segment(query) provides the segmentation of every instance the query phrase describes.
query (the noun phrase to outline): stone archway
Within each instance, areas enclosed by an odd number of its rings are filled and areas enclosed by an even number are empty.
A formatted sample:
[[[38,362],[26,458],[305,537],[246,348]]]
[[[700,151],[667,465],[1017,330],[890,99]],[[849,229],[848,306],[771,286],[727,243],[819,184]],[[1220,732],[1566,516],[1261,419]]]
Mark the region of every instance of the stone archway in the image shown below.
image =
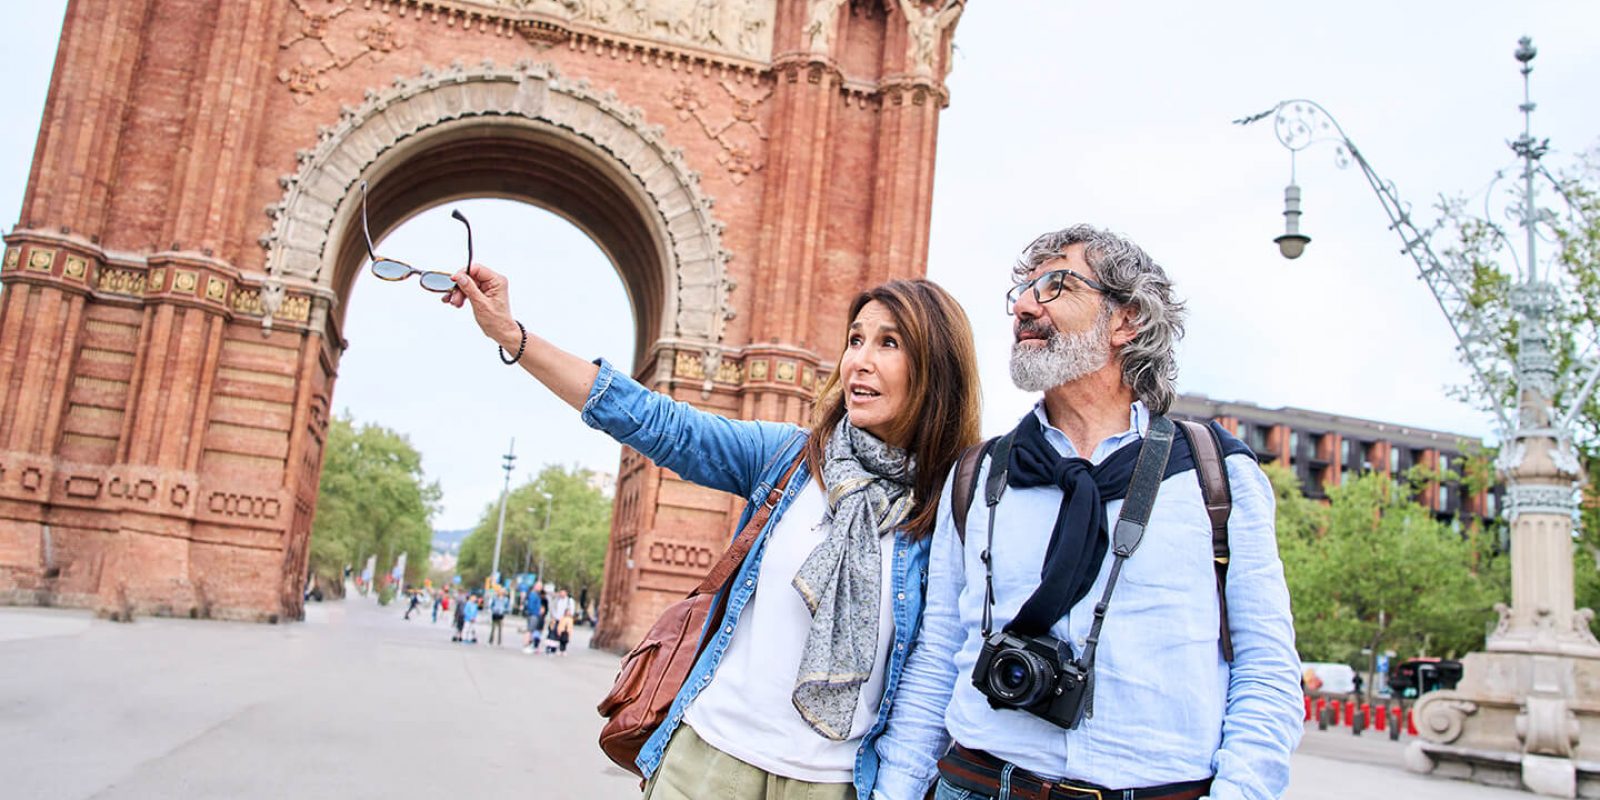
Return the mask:
[[[536,203],[562,215],[591,235],[616,263],[640,316],[635,362],[643,365],[654,346],[676,346],[716,353],[733,310],[727,299],[733,283],[724,270],[728,255],[721,245],[721,227],[681,152],[670,149],[660,128],[644,124],[644,113],[582,83],[564,81],[550,64],[523,63],[514,69],[452,67],[397,81],[381,91],[369,91],[363,105],[343,112],[338,126],[323,129],[314,149],[301,153],[299,173],[283,179],[285,197],[267,210],[275,225],[262,241],[268,250],[263,296],[264,324],[270,325],[287,285],[302,285],[344,297],[352,274],[349,266],[365,257],[353,232],[355,183],[363,178],[373,183],[373,222],[380,232],[391,226],[382,180],[403,164],[411,186],[426,185],[433,195],[448,195],[466,186]],[[500,157],[507,149],[533,165],[561,173],[520,187],[513,178],[498,186],[485,179],[491,173],[517,174],[517,164]],[[421,197],[415,191],[395,192],[402,208],[415,208]],[[449,156],[465,148],[473,157],[463,165]],[[575,187],[601,197],[574,197]],[[642,223],[642,230],[622,231],[632,221]],[[580,186],[560,186],[563,178]],[[505,148],[485,153],[484,146]]]
[[[112,0],[70,4],[21,218],[5,239],[0,298],[0,601],[85,605],[108,611],[265,619],[298,618],[330,400],[341,352],[340,305],[361,259],[350,231],[355,180],[371,182],[374,227],[385,229],[416,208],[467,194],[515,197],[549,208],[591,234],[618,267],[640,320],[634,375],[656,390],[733,417],[801,421],[840,344],[847,300],[863,286],[925,271],[935,143],[957,7],[932,0],[658,0],[645,4],[576,0],[296,0],[198,5],[177,0]],[[625,449],[621,462],[597,642],[626,646],[702,573],[729,533],[739,500],[688,485]],[[510,162],[523,184],[496,176]]]

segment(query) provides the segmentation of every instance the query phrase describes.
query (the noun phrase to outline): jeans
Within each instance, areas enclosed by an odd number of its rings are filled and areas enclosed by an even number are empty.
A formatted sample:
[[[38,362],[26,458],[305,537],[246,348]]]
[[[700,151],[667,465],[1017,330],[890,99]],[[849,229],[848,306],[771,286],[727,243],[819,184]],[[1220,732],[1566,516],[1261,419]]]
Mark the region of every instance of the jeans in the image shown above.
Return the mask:
[[[502,628],[503,624],[503,615],[492,615],[489,639],[489,644],[503,644]]]
[[[1002,774],[1000,792],[998,796],[983,795],[954,786],[941,777],[936,783],[934,800],[1010,800],[1010,776],[1015,767],[1008,763],[1003,769]]]

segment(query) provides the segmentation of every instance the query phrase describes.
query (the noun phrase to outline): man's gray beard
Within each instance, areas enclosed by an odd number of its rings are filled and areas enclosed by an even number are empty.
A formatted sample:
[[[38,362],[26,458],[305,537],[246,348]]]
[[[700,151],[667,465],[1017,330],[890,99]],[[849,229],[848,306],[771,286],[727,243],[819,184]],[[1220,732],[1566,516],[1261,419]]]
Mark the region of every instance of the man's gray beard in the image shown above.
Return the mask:
[[[1104,367],[1110,361],[1109,332],[1110,314],[1103,308],[1090,330],[1069,335],[1053,329],[1043,348],[1019,341],[1014,343],[1010,364],[1011,379],[1020,390],[1032,392],[1042,391],[1077,380]]]

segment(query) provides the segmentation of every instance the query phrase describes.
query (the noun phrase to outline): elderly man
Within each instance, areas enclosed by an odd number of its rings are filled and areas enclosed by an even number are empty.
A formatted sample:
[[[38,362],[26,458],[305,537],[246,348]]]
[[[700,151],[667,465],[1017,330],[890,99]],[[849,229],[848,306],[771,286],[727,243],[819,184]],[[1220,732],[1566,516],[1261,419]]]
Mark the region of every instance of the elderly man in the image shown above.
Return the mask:
[[[878,751],[882,759],[874,799],[921,799],[936,779],[938,800],[1005,798],[1185,800],[1189,798],[1271,798],[1286,791],[1289,759],[1302,731],[1298,668],[1288,596],[1276,548],[1272,488],[1246,447],[1214,425],[1181,431],[1163,416],[1174,398],[1175,354],[1185,311],[1163,269],[1133,242],[1085,225],[1040,236],[1021,256],[1006,303],[1015,318],[1011,373],[1019,388],[1044,394],[1015,430],[972,454],[947,482],[933,541],[924,619]]]

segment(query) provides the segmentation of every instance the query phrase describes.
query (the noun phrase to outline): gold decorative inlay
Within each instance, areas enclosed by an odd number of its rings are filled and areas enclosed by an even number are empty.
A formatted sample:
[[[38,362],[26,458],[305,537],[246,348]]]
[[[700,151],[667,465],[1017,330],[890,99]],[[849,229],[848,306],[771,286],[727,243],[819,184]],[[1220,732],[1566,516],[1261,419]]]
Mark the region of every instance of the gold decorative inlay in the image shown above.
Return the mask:
[[[174,275],[172,287],[173,291],[188,294],[194,294],[198,283],[198,277],[196,272],[187,270],[174,270]]]
[[[150,274],[148,284],[149,291],[153,293],[163,291],[165,280],[165,269],[155,269]]]
[[[769,371],[769,362],[765,359],[759,359],[749,363],[749,376],[752,381],[763,381],[767,380]]]
[[[258,290],[254,289],[236,288],[228,305],[236,312],[259,316],[264,314]]]
[[[720,363],[717,369],[715,380],[726,383],[737,384],[742,383],[743,375],[743,371],[740,365],[736,362],[724,360]]]
[[[776,371],[776,380],[780,382],[790,383],[794,382],[796,375],[796,366],[794,362],[783,361],[778,364]]]
[[[674,371],[675,376],[697,379],[701,379],[705,377],[703,360],[696,353],[685,351],[678,351],[675,356]]]
[[[225,300],[227,292],[227,284],[225,280],[214,276],[208,278],[206,293],[208,299],[220,302]]]
[[[103,267],[97,273],[96,288],[102,292],[137,297],[144,296],[146,289],[146,279],[144,273],[134,270]]]
[[[30,270],[42,272],[50,272],[53,265],[56,252],[54,249],[38,249],[36,248],[31,251],[27,265]]]
[[[289,295],[284,299],[275,316],[289,321],[305,323],[309,320],[311,297],[303,295]]]
[[[63,272],[64,278],[83,281],[87,272],[87,261],[80,257],[68,255]]]
[[[8,271],[17,269],[20,262],[20,248],[13,247],[6,250],[3,265],[3,270]]]
[[[815,369],[808,365],[802,369],[801,376],[801,386],[808,390],[814,388],[816,379]]]

